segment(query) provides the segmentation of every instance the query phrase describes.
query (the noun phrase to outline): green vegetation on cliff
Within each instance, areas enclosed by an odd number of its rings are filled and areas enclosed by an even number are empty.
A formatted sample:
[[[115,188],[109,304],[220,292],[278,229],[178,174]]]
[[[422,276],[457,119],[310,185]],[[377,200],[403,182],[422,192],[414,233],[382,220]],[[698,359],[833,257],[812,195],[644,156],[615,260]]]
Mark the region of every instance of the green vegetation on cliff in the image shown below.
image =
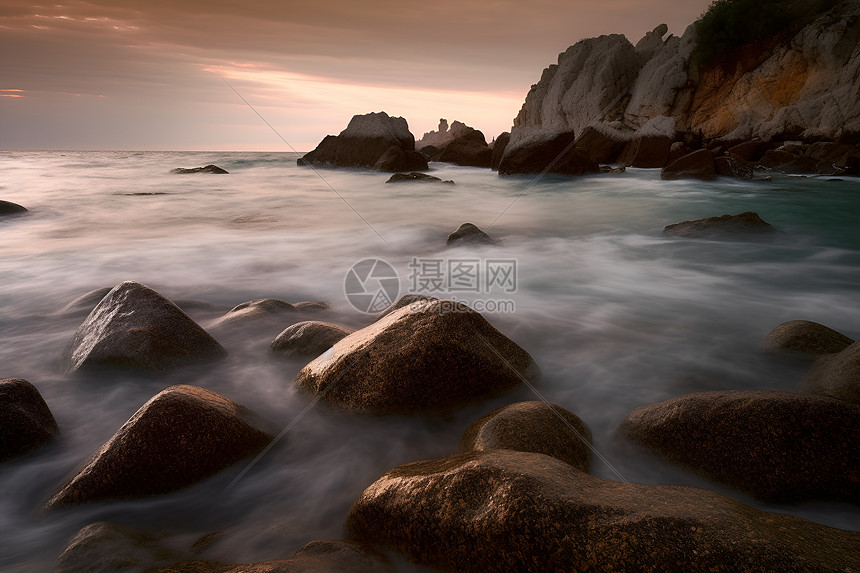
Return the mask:
[[[696,23],[698,46],[696,58],[700,63],[712,62],[733,49],[764,39],[773,37],[784,31],[796,29],[806,24],[817,15],[828,10],[837,4],[839,0],[715,0]]]

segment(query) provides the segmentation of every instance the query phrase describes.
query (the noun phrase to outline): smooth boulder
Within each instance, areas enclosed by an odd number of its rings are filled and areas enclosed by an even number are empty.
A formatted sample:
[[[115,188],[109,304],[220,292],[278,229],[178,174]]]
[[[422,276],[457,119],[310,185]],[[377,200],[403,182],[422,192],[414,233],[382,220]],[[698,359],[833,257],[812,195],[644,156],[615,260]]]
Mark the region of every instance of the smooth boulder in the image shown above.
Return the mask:
[[[391,117],[384,112],[353,116],[348,125],[338,136],[327,135],[314,150],[297,160],[298,165],[307,166],[362,168],[373,168],[389,149],[394,147],[406,152],[415,152],[415,140],[408,127],[407,121],[401,117]]]
[[[429,169],[426,157],[420,152],[412,150],[405,150],[395,146],[392,146],[381,156],[373,166],[374,170],[385,172],[418,171]]]
[[[333,405],[349,410],[376,414],[415,413],[453,408],[511,388],[538,375],[537,367],[529,354],[494,328],[478,313],[461,303],[443,300],[430,300],[403,307],[343,339],[302,369],[297,376],[298,386],[320,396]]]
[[[457,165],[490,168],[493,152],[487,143],[484,135],[481,131],[468,127],[458,134],[450,141],[433,160]]]
[[[713,154],[708,149],[700,149],[673,161],[664,167],[661,172],[661,179],[665,180],[686,179],[712,180],[716,178],[716,169]]]
[[[846,349],[856,341],[830,328],[815,322],[803,320],[793,320],[781,324],[774,328],[766,337],[762,344],[763,349],[769,351],[788,351],[815,356],[838,353]]]
[[[520,142],[516,145],[509,143],[499,164],[498,171],[500,175],[535,174],[550,173],[568,175],[580,175],[588,173],[598,173],[600,169],[597,162],[579,152],[575,146],[576,139],[573,130],[558,134],[540,137]]]
[[[213,164],[210,164],[202,167],[188,168],[175,168],[169,173],[176,174],[193,174],[197,173],[220,174],[228,174],[228,171]]]
[[[735,215],[726,214],[718,217],[710,217],[702,219],[685,221],[664,227],[663,234],[689,238],[732,239],[746,240],[744,239],[769,237],[778,232],[776,228],[761,219],[757,213],[751,212],[746,212]]]
[[[589,430],[578,416],[559,406],[539,401],[529,401],[516,403],[500,408],[486,415],[469,426],[460,440],[460,450],[464,452],[502,449],[545,454],[567,463],[586,473],[589,471],[591,448],[591,435]]]
[[[54,440],[59,432],[57,424],[50,410],[38,390],[30,382],[20,379],[10,378],[0,380],[0,461],[4,461],[30,452]]]
[[[382,318],[401,308],[423,301],[439,300],[437,297],[416,293],[410,293],[400,297],[389,307],[383,311],[377,316],[377,320]]]
[[[411,172],[409,173],[396,173],[389,178],[386,182],[387,183],[418,182],[427,183],[443,183],[453,185],[454,181],[448,180],[444,181],[438,177],[432,176],[427,174],[416,172]]]
[[[255,321],[275,319],[300,312],[309,312],[327,310],[330,306],[322,301],[304,301],[293,304],[279,299],[271,298],[266,298],[244,302],[236,306],[222,316],[214,320],[209,326],[214,329],[226,326]]]
[[[158,537],[147,532],[108,522],[96,522],[86,526],[76,533],[57,560],[55,573],[144,573],[153,571],[158,567],[179,561],[186,557],[182,553],[168,548],[161,544]]]
[[[411,463],[392,469],[365,490],[353,504],[347,516],[347,530],[353,539],[384,549],[399,552],[420,565],[439,570],[480,573],[522,571],[658,571],[669,570],[705,572],[754,571],[846,571],[860,568],[860,533],[835,529],[790,516],[760,511],[713,492],[690,487],[629,484],[600,479],[552,457],[536,453],[494,449]]]
[[[4,216],[21,215],[27,213],[28,209],[18,204],[8,201],[0,200],[0,217]]]
[[[466,245],[491,245],[495,243],[490,236],[475,225],[471,223],[462,223],[459,228],[448,236],[446,243],[447,247]]]
[[[100,501],[139,498],[164,494],[185,488],[203,480],[246,457],[256,454],[273,439],[267,424],[243,406],[216,393],[196,386],[178,385],[166,388],[148,401],[101,447],[46,505],[47,509]]]
[[[133,281],[127,281],[116,286],[98,303],[79,328],[63,354],[64,371],[71,372],[86,368],[110,366],[128,367],[157,372],[163,372],[174,367],[219,358],[226,355],[224,348],[175,304],[150,288]]]
[[[354,332],[354,330],[333,324],[319,321],[304,321],[289,326],[279,334],[271,344],[271,350],[276,354],[288,357],[317,356],[323,353],[339,341]]]
[[[829,398],[763,390],[759,391],[723,391],[694,393],[637,408],[621,423],[620,432],[630,439],[685,467],[762,499],[773,501],[794,501],[816,499],[860,501],[860,407]]]
[[[855,342],[839,353],[821,358],[815,365],[811,373],[804,383],[804,389],[813,393],[834,398],[855,404],[860,405],[860,342]]]

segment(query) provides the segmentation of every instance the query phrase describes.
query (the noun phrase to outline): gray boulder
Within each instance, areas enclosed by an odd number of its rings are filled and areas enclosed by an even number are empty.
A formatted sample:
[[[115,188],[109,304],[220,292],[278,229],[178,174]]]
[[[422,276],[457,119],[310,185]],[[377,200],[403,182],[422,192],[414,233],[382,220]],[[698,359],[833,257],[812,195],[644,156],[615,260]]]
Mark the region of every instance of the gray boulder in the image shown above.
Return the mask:
[[[472,223],[463,223],[460,227],[448,236],[446,243],[447,247],[466,245],[490,245],[495,243],[491,237]]]
[[[734,239],[744,239],[769,237],[779,232],[776,228],[762,220],[756,212],[745,212],[735,215],[726,215],[682,222],[666,226],[663,231],[664,234],[690,238]]]
[[[318,321],[303,321],[290,326],[280,333],[271,344],[271,350],[276,354],[288,357],[318,356],[330,348],[336,343],[354,332],[354,330],[329,323]]]
[[[454,181],[448,180],[444,181],[437,177],[417,172],[411,172],[409,173],[396,173],[389,178],[386,182],[387,183],[418,182],[427,183],[443,183],[453,185]]]
[[[95,307],[79,328],[63,354],[64,371],[71,372],[86,368],[110,366],[128,367],[157,372],[162,372],[174,367],[224,357],[226,353],[222,346],[173,303],[155,291],[137,282],[127,281],[113,288]]]
[[[675,462],[716,480],[766,500],[789,501],[816,499],[860,500],[860,409],[857,405],[822,397],[770,391],[716,391],[690,394],[637,408],[621,424],[620,433]]]
[[[346,337],[302,369],[297,376],[298,386],[324,398],[328,402],[343,409],[372,413],[414,413],[452,408],[509,389],[537,376],[538,370],[530,355],[494,328],[478,313],[461,303],[441,300],[430,300],[409,305]]]
[[[145,497],[169,493],[190,486],[207,478],[246,457],[256,454],[271,441],[272,435],[263,427],[268,425],[242,405],[208,390],[194,386],[178,385],[163,390],[141,407],[83,466],[46,505],[46,510],[91,502]]]
[[[55,439],[59,431],[57,424],[50,410],[38,390],[26,380],[9,378],[0,380],[0,462],[28,453]]]
[[[21,215],[27,213],[28,209],[18,204],[6,201],[0,200],[0,217],[7,216],[17,215]]]

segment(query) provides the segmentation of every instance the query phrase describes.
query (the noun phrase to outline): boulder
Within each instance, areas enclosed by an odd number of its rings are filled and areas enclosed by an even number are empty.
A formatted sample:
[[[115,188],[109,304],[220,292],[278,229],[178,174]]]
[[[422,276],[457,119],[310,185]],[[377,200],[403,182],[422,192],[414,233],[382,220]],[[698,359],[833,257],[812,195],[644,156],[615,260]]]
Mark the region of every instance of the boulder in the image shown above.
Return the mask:
[[[635,136],[628,142],[619,158],[619,162],[635,168],[662,168],[667,165],[673,141],[667,135],[655,135]]]
[[[274,298],[266,298],[249,301],[239,304],[222,316],[214,320],[210,325],[212,329],[221,327],[260,320],[275,319],[298,312],[317,311],[329,309],[329,305],[322,301],[305,301],[293,304]]]
[[[689,154],[694,152],[696,150],[683,143],[685,142],[677,141],[671,144],[668,160],[668,165],[675,161]]]
[[[71,540],[66,548],[57,560],[55,573],[148,573],[159,567],[182,560],[185,556],[160,544],[157,536],[139,530],[108,522],[96,522],[82,528]]]
[[[419,148],[419,152],[424,155],[427,160],[431,160],[435,157],[440,153],[440,148],[439,150],[436,146],[430,145]]]
[[[501,162],[501,160],[510,141],[510,132],[502,132],[499,136],[498,135],[492,145],[491,168],[492,170],[497,171]]]
[[[399,309],[417,302],[430,301],[438,300],[437,297],[414,293],[410,293],[402,296],[395,301],[392,305],[377,316],[377,320],[378,320]]]
[[[626,141],[610,131],[603,129],[599,129],[592,125],[583,130],[577,140],[576,147],[581,154],[598,163],[604,164],[616,162],[626,145]]]
[[[412,150],[405,150],[395,146],[392,146],[381,156],[373,166],[374,170],[385,172],[414,171],[428,170],[428,165],[426,157],[422,153]]]
[[[472,223],[463,223],[460,227],[448,236],[446,243],[448,247],[472,244],[482,244],[487,245],[495,243],[491,237]]]
[[[515,146],[509,143],[500,162],[498,170],[500,175],[539,174],[546,172],[551,173],[569,175],[579,175],[599,172],[599,165],[590,158],[583,155],[576,149],[574,132],[569,131],[559,134],[553,134],[524,141]]]
[[[810,375],[804,383],[805,389],[816,394],[827,396],[855,404],[860,404],[860,343],[855,342],[839,353],[821,358],[815,365]]]
[[[408,464],[390,470],[361,494],[347,514],[347,530],[353,539],[387,550],[399,552],[418,564],[436,570],[483,573],[522,571],[780,571],[785,570],[846,571],[860,568],[860,533],[835,529],[787,515],[762,512],[710,491],[689,487],[621,483],[593,477],[557,459],[537,453],[493,449]]]
[[[274,353],[288,357],[303,356],[318,356],[330,348],[339,341],[354,332],[354,330],[329,323],[318,321],[303,321],[290,326],[280,333],[271,345],[271,349]]]
[[[620,432],[634,441],[655,451],[668,459],[718,481],[768,501],[794,501],[816,499],[860,501],[860,452],[856,447],[860,439],[860,407],[828,398],[771,391],[717,391],[690,394],[637,408],[621,423]]]
[[[752,166],[738,156],[726,151],[722,156],[713,159],[715,166],[717,175],[731,177],[750,181],[753,177],[753,170]]]
[[[0,200],[0,217],[6,216],[26,214],[29,210],[18,204],[11,202]]]
[[[428,300],[403,307],[343,339],[302,369],[297,376],[298,386],[322,397],[331,404],[346,409],[371,413],[414,413],[452,408],[508,389],[537,376],[538,370],[530,355],[494,328],[478,313],[461,303],[442,300]]]
[[[365,546],[349,540],[326,540],[310,542],[300,549],[290,559],[253,563],[241,565],[217,562],[195,561],[176,563],[171,566],[160,569],[155,573],[327,573],[335,571],[347,573],[394,573],[394,569],[385,556]]]
[[[661,172],[661,179],[665,180],[684,179],[691,179],[712,180],[716,178],[715,164],[713,154],[708,149],[700,149],[678,159],[663,168]]]
[[[169,172],[173,174],[190,174],[199,173],[222,174],[228,174],[229,172],[213,164],[210,164],[203,167],[189,168],[175,168]]]
[[[755,212],[746,212],[736,215],[726,215],[682,222],[666,226],[663,230],[663,234],[692,238],[735,239],[745,239],[765,236],[778,232],[776,228],[765,222]]]
[[[266,424],[245,407],[214,392],[196,386],[178,385],[166,388],[148,401],[101,447],[46,505],[47,509],[100,501],[137,498],[164,494],[185,488],[201,481],[244,458],[256,454],[272,440],[272,435],[262,428]]]
[[[20,379],[9,378],[0,380],[0,462],[32,451],[53,440],[59,432],[57,424],[49,408],[39,392],[30,382]]]
[[[764,153],[772,146],[767,142],[765,142],[760,139],[749,140],[732,146],[727,149],[727,153],[731,153],[746,162],[756,162],[760,160]]]
[[[772,149],[767,151],[764,155],[758,162],[759,166],[769,169],[781,171],[788,173],[801,174],[817,173],[817,161],[807,157],[781,149]]]
[[[440,178],[422,173],[414,172],[409,173],[396,173],[389,178],[385,183],[416,182],[443,183],[453,185],[454,181],[448,180],[444,181]]]
[[[95,289],[84,294],[78,297],[69,303],[59,311],[59,313],[80,314],[89,314],[98,303],[112,290],[111,287],[102,287],[104,288]]]
[[[576,415],[559,406],[538,401],[516,403],[500,408],[481,418],[468,427],[460,442],[460,450],[465,452],[474,451],[485,451],[502,449],[545,454],[567,463],[587,473],[589,469],[591,449],[591,432]]]
[[[436,161],[455,164],[456,165],[490,168],[493,152],[488,145],[482,132],[467,126],[463,131],[455,136],[453,140],[448,143],[434,159]]]
[[[407,121],[401,117],[390,117],[384,112],[353,116],[346,129],[337,136],[326,136],[316,149],[296,161],[299,166],[304,165],[328,167],[342,167],[373,168],[382,157],[392,146],[407,152],[415,151],[414,137],[409,131]]]
[[[794,320],[778,325],[769,333],[762,344],[763,349],[769,351],[785,350],[808,355],[821,355],[839,353],[855,342],[846,336],[832,329],[818,323],[804,320]]]
[[[64,371],[71,372],[86,368],[109,366],[128,367],[157,372],[162,372],[177,366],[223,357],[226,353],[222,346],[173,303],[155,291],[137,282],[127,281],[116,286],[101,300],[80,326],[63,355]]]

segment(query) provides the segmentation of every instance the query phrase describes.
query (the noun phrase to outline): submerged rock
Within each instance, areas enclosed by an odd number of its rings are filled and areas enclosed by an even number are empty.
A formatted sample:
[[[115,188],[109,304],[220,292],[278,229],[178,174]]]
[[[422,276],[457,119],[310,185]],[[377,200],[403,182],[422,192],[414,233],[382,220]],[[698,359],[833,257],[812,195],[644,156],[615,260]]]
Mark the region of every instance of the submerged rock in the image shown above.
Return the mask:
[[[405,119],[401,117],[391,117],[384,112],[353,116],[346,129],[337,136],[326,136],[316,149],[299,159],[298,165],[313,165],[327,167],[346,167],[373,168],[386,152],[392,147],[408,152],[415,152],[415,142]]]
[[[155,291],[137,282],[127,281],[116,286],[101,300],[81,325],[64,353],[63,361],[66,372],[73,372],[85,368],[108,366],[128,367],[159,372],[181,365],[223,357],[227,354],[221,345],[173,303]]]
[[[498,409],[481,418],[468,427],[460,442],[460,451],[485,451],[501,449],[546,454],[567,463],[585,472],[589,472],[591,435],[584,423],[574,414],[559,406],[538,401],[514,403]]]
[[[169,493],[195,484],[246,457],[257,453],[271,441],[272,435],[261,428],[265,423],[245,407],[214,392],[196,386],[178,385],[163,390],[141,407],[85,464],[77,473],[46,505],[47,509],[93,502],[145,497]]]
[[[761,345],[764,350],[785,350],[807,355],[820,355],[838,353],[850,346],[855,341],[830,328],[815,322],[802,320],[795,320],[780,324],[769,333]]]
[[[236,306],[224,315],[214,320],[209,327],[213,329],[236,324],[261,320],[273,319],[300,312],[309,312],[327,310],[330,306],[322,301],[305,301],[292,304],[279,299],[267,298],[244,302]]]
[[[20,379],[9,378],[0,380],[0,462],[32,451],[55,439],[59,431],[57,424],[49,408],[39,392],[30,382]]]
[[[175,168],[169,172],[173,174],[190,174],[199,173],[222,174],[228,174],[229,172],[213,164],[210,164],[203,167],[189,168]]]
[[[453,185],[454,181],[448,180],[444,181],[438,177],[416,172],[412,172],[408,173],[396,173],[389,178],[385,183],[416,182],[443,183]]]
[[[766,500],[791,501],[818,499],[860,501],[860,456],[856,447],[860,440],[860,407],[828,398],[771,391],[720,391],[695,393],[637,408],[621,423],[620,432],[636,442],[654,450],[669,459],[711,478]]]
[[[182,553],[167,548],[159,542],[159,537],[143,531],[108,522],[96,522],[82,528],[71,540],[66,548],[57,560],[55,573],[148,573],[158,567],[179,561],[186,557]]]
[[[812,372],[804,384],[806,390],[821,395],[860,405],[860,342],[855,342],[840,352],[821,358],[815,365]]]
[[[520,571],[767,571],[793,570],[842,571],[860,568],[860,533],[838,530],[790,516],[759,511],[711,491],[688,487],[622,483],[595,478],[563,462],[543,454],[491,449],[395,467],[366,489],[350,509],[346,526],[352,539],[400,553],[421,565],[439,570],[482,573]]]
[[[448,247],[472,244],[479,244],[490,245],[495,243],[491,237],[481,230],[475,225],[471,223],[463,223],[459,228],[448,236],[446,243]]]
[[[726,215],[682,222],[666,226],[663,231],[664,234],[691,238],[704,238],[725,239],[738,238],[742,239],[765,236],[778,232],[778,230],[761,219],[757,213],[751,212],[745,212],[737,215]]]
[[[6,216],[26,214],[29,210],[18,204],[11,202],[0,200],[0,217]]]
[[[537,367],[529,354],[490,325],[480,314],[459,302],[431,300],[403,307],[343,339],[300,371],[297,377],[298,386],[322,397],[328,402],[344,409],[372,413],[414,413],[451,408],[509,389],[539,374]]]
[[[330,348],[339,341],[356,331],[337,325],[319,321],[303,321],[290,326],[280,333],[271,345],[271,349],[274,353],[288,357],[301,356],[318,356]]]
[[[708,149],[702,149],[693,152],[678,159],[665,166],[661,172],[661,179],[665,180],[684,179],[689,179],[712,180],[716,178],[716,169],[713,154]]]

